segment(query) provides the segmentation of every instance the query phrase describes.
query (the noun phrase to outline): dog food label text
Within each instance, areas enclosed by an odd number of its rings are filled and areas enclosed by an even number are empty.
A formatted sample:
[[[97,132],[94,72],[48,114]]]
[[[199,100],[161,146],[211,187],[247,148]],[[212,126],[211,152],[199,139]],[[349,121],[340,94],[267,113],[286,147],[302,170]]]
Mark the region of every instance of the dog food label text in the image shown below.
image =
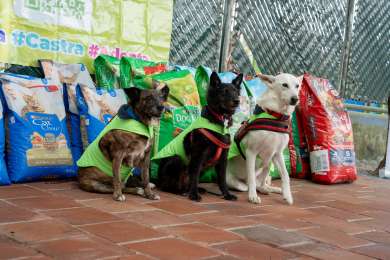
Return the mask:
[[[184,129],[188,127],[194,120],[200,116],[200,112],[198,107],[194,106],[184,106],[173,110],[173,126],[176,128]]]

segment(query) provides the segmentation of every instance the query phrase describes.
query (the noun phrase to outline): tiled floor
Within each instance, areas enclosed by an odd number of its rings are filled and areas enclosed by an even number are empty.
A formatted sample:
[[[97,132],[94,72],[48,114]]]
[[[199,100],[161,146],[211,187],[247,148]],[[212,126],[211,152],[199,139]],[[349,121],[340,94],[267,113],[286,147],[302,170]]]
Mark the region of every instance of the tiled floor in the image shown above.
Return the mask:
[[[37,183],[0,187],[0,259],[16,258],[23,259],[216,259],[390,259],[390,181],[365,176],[361,176],[356,183],[330,186],[318,185],[304,180],[292,180],[292,186],[295,202],[294,206],[288,206],[278,194],[262,195],[262,205],[252,205],[247,202],[245,193],[238,193],[239,198],[238,202],[229,202],[213,195],[205,194],[201,203],[192,202],[182,197],[160,192],[162,200],[152,201],[129,195],[124,203],[114,202],[109,195],[90,194],[79,190],[75,182]],[[275,181],[274,185],[280,185],[280,181]]]

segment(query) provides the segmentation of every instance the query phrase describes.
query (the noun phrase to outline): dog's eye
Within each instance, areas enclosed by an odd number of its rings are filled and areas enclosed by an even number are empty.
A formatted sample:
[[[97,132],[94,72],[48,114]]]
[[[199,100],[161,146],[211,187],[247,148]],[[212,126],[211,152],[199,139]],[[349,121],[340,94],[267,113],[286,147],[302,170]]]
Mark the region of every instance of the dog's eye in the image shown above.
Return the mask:
[[[296,88],[299,88],[299,85],[296,85]]]
[[[285,88],[288,88],[288,84],[284,83],[281,85]]]

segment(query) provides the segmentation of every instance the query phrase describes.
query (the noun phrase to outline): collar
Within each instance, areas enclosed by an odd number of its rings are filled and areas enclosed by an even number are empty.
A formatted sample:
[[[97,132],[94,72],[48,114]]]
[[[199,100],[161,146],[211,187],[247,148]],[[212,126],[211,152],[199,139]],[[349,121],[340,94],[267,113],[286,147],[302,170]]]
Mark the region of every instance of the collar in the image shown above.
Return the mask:
[[[277,118],[277,119],[282,121],[286,121],[290,119],[290,116],[270,110],[266,109],[265,110],[256,104],[254,111],[254,114],[257,115],[263,113],[268,113],[268,114],[273,116]]]
[[[225,115],[217,113],[217,112],[212,109],[211,108],[211,107],[206,105],[204,108],[204,112],[208,113],[214,120],[213,121],[217,122],[217,123],[225,126],[226,127],[230,127],[232,123],[232,117],[226,117]]]
[[[121,106],[118,112],[118,117],[122,119],[132,119],[141,122],[141,121],[138,115],[135,114],[133,110],[128,104],[125,104]]]

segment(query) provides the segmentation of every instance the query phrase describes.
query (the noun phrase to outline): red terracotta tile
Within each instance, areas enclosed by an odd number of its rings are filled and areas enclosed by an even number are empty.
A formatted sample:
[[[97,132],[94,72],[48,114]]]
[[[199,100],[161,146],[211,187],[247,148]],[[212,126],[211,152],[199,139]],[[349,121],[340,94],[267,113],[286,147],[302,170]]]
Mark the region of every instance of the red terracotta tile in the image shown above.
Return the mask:
[[[94,224],[86,226],[82,226],[81,229],[93,234],[114,242],[116,243],[120,243],[133,241],[147,239],[162,237],[167,236],[167,235],[159,231],[146,227],[134,222],[124,221],[116,222],[98,224]]]
[[[0,223],[16,222],[30,220],[39,216],[35,213],[31,211],[12,205],[3,201],[0,201]]]
[[[46,214],[52,217],[69,223],[73,225],[80,225],[96,223],[103,222],[120,220],[120,218],[113,215],[93,208],[86,207],[84,208],[80,208],[64,209],[46,212]]]
[[[307,209],[320,215],[326,215],[335,218],[341,219],[347,221],[354,221],[366,219],[370,218],[364,215],[354,213],[339,209],[325,206],[314,208]]]
[[[376,231],[372,231],[374,232],[369,232],[356,235],[356,237],[374,242],[382,244],[386,244],[386,245],[390,246],[390,233],[386,232]]]
[[[367,260],[371,259],[371,258],[342,249],[327,244],[319,243],[314,244],[302,245],[287,248],[291,251],[306,255],[313,257],[317,259],[330,260],[340,260],[344,259],[363,260]]]
[[[77,201],[78,200],[84,200],[93,199],[104,198],[109,199],[107,198],[112,198],[112,195],[110,194],[102,194],[90,192],[87,192],[77,188],[78,189],[69,189],[51,190],[50,192],[56,195],[60,196],[64,196]]]
[[[116,258],[114,259],[121,260],[149,260],[154,259],[147,256],[139,254],[132,254],[134,255],[125,256]]]
[[[44,196],[49,195],[49,194],[43,191],[29,187],[24,185],[16,184],[17,185],[5,186],[0,188],[0,199],[18,198],[23,197],[31,197]]]
[[[374,229],[368,227],[364,225],[360,225],[359,222],[348,222],[344,220],[337,218],[330,217],[325,215],[315,215],[317,216],[312,216],[300,219],[300,220],[308,222],[325,228],[327,227],[339,230],[348,234],[355,234],[370,231]]]
[[[216,203],[204,204],[203,206],[210,210],[214,210],[218,211],[222,214],[225,215],[244,216],[262,214],[266,214],[270,213],[269,211],[265,209],[267,207],[259,207],[249,203],[242,204],[234,202],[226,202],[222,203]]]
[[[281,229],[289,231],[301,229],[304,229],[313,227],[314,225],[310,223],[296,220],[291,218],[289,215],[269,214],[270,215],[259,216],[255,216],[247,217],[247,218],[257,222],[258,223],[268,225]]]
[[[225,229],[232,228],[248,226],[254,225],[258,224],[258,222],[250,219],[249,218],[239,217],[223,214],[220,212],[216,212],[218,213],[212,213],[198,214],[190,215],[182,217],[182,219],[186,219],[188,221],[194,221],[203,223],[216,227]]]
[[[115,256],[126,255],[122,248],[112,244],[108,242],[103,243],[95,241],[87,237],[80,237],[74,238],[62,239],[44,242],[38,244],[34,246],[37,250],[55,259],[95,259],[99,258]]]
[[[379,245],[374,245],[356,248],[351,250],[356,253],[361,254],[378,259],[383,259],[385,260],[390,259],[390,247],[387,245],[381,245],[377,244]]]
[[[5,234],[12,238],[22,242],[34,242],[38,241],[62,238],[71,236],[80,235],[81,233],[70,225],[54,220],[49,219],[47,220],[28,222],[24,222],[12,224],[2,225],[0,227],[0,232]]]
[[[255,241],[259,243],[270,244],[280,247],[285,247],[292,246],[298,244],[304,244],[311,243],[315,242],[305,236],[304,236],[298,232],[288,232],[283,230],[277,229],[273,227],[264,225],[260,225],[258,226],[232,230],[236,233],[240,234],[244,236],[249,240]]]
[[[242,239],[241,237],[233,233],[222,230],[202,224],[184,224],[184,225],[168,227],[160,228],[158,229],[164,231],[170,234],[180,236],[186,239],[193,241],[203,242],[208,244]]]
[[[53,190],[74,189],[78,189],[78,184],[76,181],[68,180],[54,180],[56,181],[40,182],[34,182],[26,184],[25,185],[40,189],[44,191]]]
[[[17,242],[12,241],[4,236],[0,236],[0,259],[5,259],[18,258],[25,257],[25,258],[29,257],[29,258],[33,256],[39,254],[34,249],[26,247],[25,245],[16,243]]]
[[[92,200],[78,201],[82,204],[86,206],[91,207],[110,213],[117,213],[134,211],[138,211],[153,210],[154,208],[150,206],[132,201],[127,198],[126,201],[122,202],[114,201],[111,196],[108,198],[94,199]]]
[[[234,256],[228,255],[222,255],[218,256],[209,258],[206,259],[208,260],[236,260],[240,259]]]
[[[163,211],[159,210],[153,210],[149,211],[132,212],[124,213],[120,213],[116,215],[121,218],[122,218],[141,224],[148,226],[156,227],[161,226],[181,224],[188,223],[192,222],[192,221],[181,218],[175,215],[167,213]]]
[[[266,260],[271,259],[285,259],[294,257],[294,254],[283,250],[270,247],[270,246],[250,241],[237,241],[239,242],[229,243],[225,244],[216,246],[215,247],[241,259],[262,259]]]
[[[163,259],[172,260],[179,259],[177,260],[186,259],[198,259],[203,258],[210,257],[214,255],[218,255],[218,253],[210,249],[193,244],[186,242],[182,240],[174,239],[163,239],[159,240],[148,241],[139,243],[134,243],[127,245],[128,248],[137,251],[154,257],[158,259]]]
[[[347,234],[337,230],[328,227],[324,228],[316,228],[304,230],[300,231],[300,232],[309,237],[316,240],[338,246],[345,249],[351,248],[359,246],[363,246],[367,245],[371,243],[370,241],[365,240],[355,237],[348,235]]]
[[[12,203],[15,204],[20,207],[35,210],[43,210],[58,209],[67,208],[78,207],[82,206],[71,199],[63,197],[57,196],[47,196],[43,197],[25,198],[24,198],[8,200]]]
[[[164,201],[149,203],[148,205],[156,208],[164,210],[171,213],[180,215],[198,213],[210,211],[208,209],[197,204],[189,200],[178,200],[173,202],[171,201]]]

